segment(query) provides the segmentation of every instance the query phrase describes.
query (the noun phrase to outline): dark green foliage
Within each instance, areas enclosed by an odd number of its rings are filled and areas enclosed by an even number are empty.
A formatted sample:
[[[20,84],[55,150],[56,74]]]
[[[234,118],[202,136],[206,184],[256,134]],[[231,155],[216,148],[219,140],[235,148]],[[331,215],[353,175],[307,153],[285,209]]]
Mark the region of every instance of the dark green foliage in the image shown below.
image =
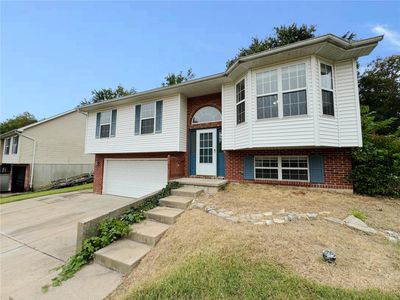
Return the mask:
[[[183,75],[183,72],[181,71],[178,73],[170,73],[166,76],[163,78],[165,78],[165,82],[162,83],[162,86],[169,86],[177,84],[193,79],[195,76],[195,75],[192,70],[192,68],[189,68],[186,73],[186,75]]]
[[[130,90],[126,90],[125,88],[120,85],[119,84],[115,90],[111,88],[103,88],[99,90],[95,90],[91,91],[92,97],[89,99],[85,99],[79,104],[82,106],[94,103],[96,103],[121,97],[130,95],[136,93],[136,89],[132,88]]]
[[[304,24],[299,26],[295,23],[291,24],[292,25],[275,27],[273,28],[274,34],[265,38],[266,39],[260,39],[254,36],[250,45],[246,48],[240,48],[238,54],[232,59],[228,60],[226,64],[228,69],[238,58],[282,46],[292,43],[304,40],[315,37],[316,28],[313,24],[309,26]]]
[[[0,134],[6,133],[6,132],[26,126],[37,122],[37,120],[34,115],[33,115],[28,112],[23,113],[8,119],[0,123]]]
[[[200,255],[191,257],[159,279],[148,283],[134,289],[125,299],[138,299],[142,300],[151,299],[269,299],[360,299],[366,300],[371,299],[399,299],[400,295],[398,292],[387,293],[375,289],[361,290],[333,287],[300,277],[281,266],[262,259],[249,258],[239,254],[226,252],[222,254]]]
[[[362,107],[363,148],[356,148],[353,152],[353,156],[354,166],[349,178],[354,183],[354,189],[357,193],[370,195],[373,196],[378,195],[400,197],[400,139],[398,134],[386,135],[387,136],[378,134],[383,131],[394,122],[393,118],[381,121],[375,121],[375,113],[369,112],[367,107]]]
[[[375,116],[377,121],[386,120],[390,118],[397,118],[393,123],[380,133],[387,134],[394,133],[400,127],[400,55],[394,55],[383,59],[380,58],[373,61],[359,79],[359,85],[360,101],[362,105],[369,106],[370,110],[376,112]]]
[[[145,217],[144,212],[153,208],[159,204],[159,199],[163,198],[171,194],[171,190],[180,187],[179,183],[175,182],[171,182],[160,192],[157,194],[147,198],[139,207],[130,209],[118,219],[115,218],[103,220],[98,226],[97,230],[98,235],[83,240],[82,249],[68,260],[65,264],[60,267],[61,271],[56,277],[52,279],[52,285],[57,286],[61,285],[63,281],[67,280],[73,277],[75,273],[79,271],[82,267],[90,262],[94,257],[95,252],[102,248],[106,247],[114,241],[119,239],[129,234],[131,224],[141,222]],[[45,285],[42,290],[45,291],[49,288]]]

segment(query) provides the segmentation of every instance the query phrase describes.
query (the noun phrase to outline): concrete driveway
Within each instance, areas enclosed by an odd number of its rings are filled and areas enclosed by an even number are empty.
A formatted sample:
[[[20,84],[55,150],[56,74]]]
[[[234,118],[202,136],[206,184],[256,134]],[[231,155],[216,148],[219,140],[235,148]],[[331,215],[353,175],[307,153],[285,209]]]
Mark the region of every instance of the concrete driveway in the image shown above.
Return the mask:
[[[0,212],[0,299],[101,299],[108,295],[120,282],[121,278],[120,274],[95,264],[88,265],[78,272],[75,277],[66,282],[60,287],[52,288],[45,294],[40,290],[43,285],[51,283],[51,279],[58,273],[53,269],[63,264],[75,252],[77,223],[80,220],[100,211],[115,207],[132,200],[128,198],[105,195],[97,195],[90,192],[77,192],[71,193],[54,195],[1,205]]]

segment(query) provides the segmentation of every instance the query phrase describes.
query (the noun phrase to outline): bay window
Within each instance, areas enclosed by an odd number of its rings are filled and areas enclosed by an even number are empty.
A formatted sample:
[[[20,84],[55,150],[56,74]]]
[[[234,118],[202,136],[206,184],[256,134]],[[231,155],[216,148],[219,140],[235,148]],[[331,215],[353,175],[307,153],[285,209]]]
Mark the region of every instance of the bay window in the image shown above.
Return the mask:
[[[10,150],[11,138],[9,137],[5,139],[4,150],[4,154],[6,155],[10,154]]]
[[[282,68],[282,80],[283,102],[283,116],[289,116],[302,115],[307,114],[306,84],[305,63],[299,64]]]
[[[11,153],[13,154],[17,154],[18,152],[18,148],[19,136],[17,135],[13,137],[13,140]]]
[[[328,65],[321,63],[320,67],[321,83],[322,100],[323,114],[325,115],[329,115],[334,116],[334,109],[333,88],[333,84],[332,67]]]
[[[256,74],[257,98],[257,119],[271,118],[278,117],[278,87],[277,70],[274,70]]]
[[[237,124],[239,124],[245,122],[245,79],[243,79],[238,83],[236,85],[236,108]]]

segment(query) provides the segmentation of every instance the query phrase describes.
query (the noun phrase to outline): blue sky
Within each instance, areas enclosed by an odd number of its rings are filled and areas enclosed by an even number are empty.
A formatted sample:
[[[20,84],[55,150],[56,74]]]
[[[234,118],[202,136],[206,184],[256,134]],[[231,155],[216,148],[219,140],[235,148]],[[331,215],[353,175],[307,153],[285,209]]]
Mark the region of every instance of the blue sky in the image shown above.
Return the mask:
[[[351,29],[360,38],[386,33],[386,38],[371,55],[360,60],[362,67],[375,58],[400,53],[400,2],[197,2],[62,2],[58,1],[34,2],[7,2],[1,1],[1,94],[0,121],[25,111],[31,112],[39,119],[65,111],[74,107],[84,98],[90,97],[90,90],[121,85],[127,88],[133,87],[140,91],[160,86],[166,73],[192,68],[197,77],[205,76],[223,71],[227,60],[235,55],[238,48],[248,45],[252,36],[264,37],[270,34],[273,27],[294,22],[317,25],[317,34],[333,33],[340,35]]]

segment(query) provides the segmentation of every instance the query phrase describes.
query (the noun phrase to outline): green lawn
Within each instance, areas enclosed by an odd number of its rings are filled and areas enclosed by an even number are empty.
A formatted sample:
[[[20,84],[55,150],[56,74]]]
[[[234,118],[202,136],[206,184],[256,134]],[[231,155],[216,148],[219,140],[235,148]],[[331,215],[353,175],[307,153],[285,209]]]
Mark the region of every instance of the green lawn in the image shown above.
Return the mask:
[[[45,191],[31,192],[24,193],[19,195],[1,197],[0,200],[0,204],[4,204],[12,202],[24,200],[34,198],[56,194],[70,192],[84,190],[93,188],[93,183],[88,183],[90,184],[86,184],[64,188]]]
[[[193,257],[158,280],[146,283],[132,290],[124,299],[336,299],[400,299],[400,294],[383,292],[378,290],[361,290],[338,288],[320,284],[294,274],[280,266],[264,260],[249,259],[242,255],[225,253],[219,255],[197,256]]]

